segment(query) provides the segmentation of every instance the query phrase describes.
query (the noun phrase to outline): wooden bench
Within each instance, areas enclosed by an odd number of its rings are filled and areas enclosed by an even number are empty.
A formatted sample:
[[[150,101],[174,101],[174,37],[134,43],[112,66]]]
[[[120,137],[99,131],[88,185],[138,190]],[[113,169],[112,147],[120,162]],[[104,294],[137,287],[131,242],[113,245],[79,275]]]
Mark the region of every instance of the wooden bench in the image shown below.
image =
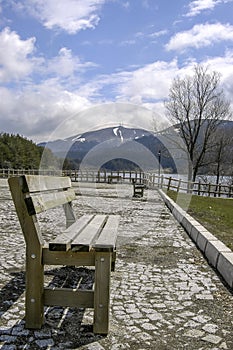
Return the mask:
[[[145,186],[144,184],[133,183],[133,197],[137,197],[138,198],[143,197]]]
[[[114,182],[114,179],[116,183],[121,182],[122,182],[122,177],[118,175],[108,175],[108,183],[111,184]]]
[[[9,178],[9,185],[16,210],[26,243],[26,291],[25,306],[26,328],[40,329],[44,320],[44,306],[55,306],[87,308],[94,308],[93,332],[107,335],[109,327],[110,274],[115,261],[117,231],[119,220],[119,215],[85,215],[76,221],[71,202],[75,199],[75,193],[69,177],[63,177],[27,175]],[[89,266],[95,266],[95,277],[94,290],[87,290],[63,288],[50,288],[44,286],[44,265]],[[45,242],[39,224],[39,219],[37,214],[60,205],[64,208],[67,228],[51,242]]]

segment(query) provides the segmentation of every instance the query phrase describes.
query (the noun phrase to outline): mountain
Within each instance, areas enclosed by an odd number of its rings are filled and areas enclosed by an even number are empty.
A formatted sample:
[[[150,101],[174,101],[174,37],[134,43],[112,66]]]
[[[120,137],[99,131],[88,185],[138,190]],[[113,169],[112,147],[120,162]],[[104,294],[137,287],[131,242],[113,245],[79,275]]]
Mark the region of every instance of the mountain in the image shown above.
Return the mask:
[[[73,168],[78,168],[82,164],[90,166],[114,170],[134,170],[138,168],[143,169],[158,167],[158,152],[164,147],[158,137],[148,130],[136,128],[128,128],[120,125],[120,126],[104,128],[99,130],[91,131],[76,135],[65,139],[56,140],[51,142],[38,144],[41,146],[45,146],[51,150],[55,156],[65,159],[69,161],[69,166]],[[161,163],[162,167],[170,169],[175,172],[176,168],[172,157],[166,156],[161,159]],[[165,153],[169,154],[168,149]]]
[[[67,168],[77,169],[81,166],[85,167],[102,168],[113,170],[137,170],[138,168],[143,170],[147,169],[158,170],[158,154],[161,154],[160,160],[162,167],[170,172],[182,172],[187,170],[187,155],[185,151],[181,151],[184,145],[179,133],[179,125],[172,126],[156,134],[144,129],[134,128],[128,128],[121,126],[104,128],[99,130],[91,131],[76,135],[63,140],[56,140],[39,146],[45,146],[52,151],[54,155],[64,160]],[[233,121],[222,121],[218,127],[218,131],[222,133],[233,134]],[[203,136],[205,132],[205,126],[204,124],[198,142],[203,142]],[[209,173],[212,169],[208,168],[202,168],[203,172]],[[225,169],[229,169],[228,162]],[[211,157],[207,153],[206,158]],[[233,150],[232,144],[229,149]]]

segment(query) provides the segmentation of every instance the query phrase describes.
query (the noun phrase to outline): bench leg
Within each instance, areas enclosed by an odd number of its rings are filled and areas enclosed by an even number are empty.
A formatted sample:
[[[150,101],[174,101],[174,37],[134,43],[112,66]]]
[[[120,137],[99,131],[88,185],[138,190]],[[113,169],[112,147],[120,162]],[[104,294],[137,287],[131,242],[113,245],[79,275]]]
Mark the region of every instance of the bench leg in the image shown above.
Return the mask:
[[[26,290],[25,305],[26,309],[25,314],[26,324],[26,328],[35,329],[40,329],[42,326],[44,318],[43,292],[44,290],[44,267],[41,263],[41,253],[38,249],[37,252],[27,252],[26,263]]]
[[[112,254],[111,268],[111,272],[112,270],[114,273],[115,269],[116,257],[116,250],[114,250]]]
[[[95,274],[94,307],[94,324],[93,329],[94,333],[101,334],[107,334],[109,329],[109,315],[110,293],[110,285],[111,263],[111,253],[101,252],[97,252],[95,260]]]

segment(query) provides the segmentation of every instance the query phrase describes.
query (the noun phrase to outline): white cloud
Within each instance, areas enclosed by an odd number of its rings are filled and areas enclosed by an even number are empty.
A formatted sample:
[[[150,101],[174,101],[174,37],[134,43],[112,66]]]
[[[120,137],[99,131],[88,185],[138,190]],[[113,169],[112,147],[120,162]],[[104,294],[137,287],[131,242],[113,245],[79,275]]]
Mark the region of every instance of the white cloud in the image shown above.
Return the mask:
[[[83,96],[89,99],[95,98],[100,102],[103,95],[101,92],[107,90],[110,96],[112,91],[112,101],[131,102],[139,105],[150,106],[151,109],[157,110],[159,114],[163,114],[163,108],[160,102],[168,97],[169,92],[173,79],[177,76],[183,77],[187,75],[192,75],[194,66],[197,63],[195,59],[190,59],[180,68],[176,60],[168,61],[158,61],[130,71],[124,71],[110,75],[100,76],[94,80],[82,86],[78,91],[79,95]],[[222,78],[221,82],[229,97],[233,101],[233,51],[227,51],[225,55],[206,60],[199,62],[209,66],[210,70],[215,70],[221,74]]]
[[[149,34],[150,39],[151,38],[157,38],[161,36],[165,35],[169,32],[166,30],[162,30],[160,31],[155,32],[151,34]]]
[[[189,5],[189,12],[185,15],[190,17],[198,15],[200,13],[205,10],[213,10],[216,5],[224,1],[220,0],[194,0],[196,1],[192,1]]]
[[[148,34],[144,32],[139,32],[135,33],[134,37],[137,39],[131,39],[125,40],[120,43],[120,46],[124,46],[133,45],[137,44],[137,41],[140,40],[142,40],[140,41],[147,39],[148,37],[150,41],[152,38],[152,42],[154,42],[160,37],[167,34],[169,32],[166,30],[161,30],[159,31],[158,31]]]
[[[194,26],[191,30],[180,32],[173,36],[165,47],[167,51],[176,50],[184,50],[190,47],[198,48],[208,46],[221,41],[226,41],[228,40],[233,41],[233,26],[229,24],[224,24],[218,23],[212,24],[207,23],[203,24],[198,24]]]
[[[176,60],[169,62],[161,61],[157,61],[135,70],[131,72],[122,72],[115,75],[113,77],[117,86],[118,98],[127,98],[134,102],[140,102],[151,99],[156,100],[164,99],[168,92],[171,81],[176,73],[178,69]]]
[[[96,67],[95,63],[89,62],[81,62],[80,58],[77,56],[73,56],[72,51],[73,50],[68,49],[64,47],[59,50],[59,51],[58,55],[47,62],[47,73],[54,73],[58,76],[63,77],[69,77],[73,76],[76,72],[80,73],[87,69],[92,67]]]
[[[17,80],[23,78],[27,76],[32,72],[34,67],[37,62],[37,64],[41,61],[36,59],[32,55],[34,52],[35,38],[33,37],[26,40],[21,40],[19,36],[15,31],[12,31],[8,28],[4,28],[0,33],[0,45],[1,49],[0,56],[0,82],[7,82],[13,80]]]
[[[2,131],[19,133],[36,141],[46,140],[58,130],[65,136],[71,136],[80,130],[85,131],[99,123],[103,124],[108,121],[107,116],[100,120],[93,115],[91,121],[80,116],[79,112],[96,104],[117,101],[135,103],[142,106],[146,106],[155,111],[160,115],[164,115],[162,101],[167,97],[173,78],[178,74],[190,74],[195,61],[189,61],[183,68],[179,67],[177,61],[156,61],[142,67],[132,67],[128,70],[108,75],[100,75],[86,83],[81,73],[93,66],[92,62],[83,62],[78,56],[74,56],[70,49],[63,47],[55,57],[47,61],[43,57],[38,59],[34,50],[35,44],[34,37],[23,41],[17,34],[6,27],[0,34],[0,45],[2,49],[0,53],[0,76],[2,81],[12,84],[0,88],[1,103],[0,108],[0,123]],[[225,55],[206,60],[204,64],[209,64],[210,68],[222,73],[223,79],[223,87],[233,102],[233,51],[228,50]],[[137,123],[149,127],[149,120],[143,121],[138,118]],[[34,83],[27,78],[35,73],[38,80]],[[227,34],[232,41],[231,31],[225,27],[224,38]],[[21,79],[20,84],[14,85],[14,79]],[[67,121],[65,130],[61,129],[64,121]],[[129,116],[129,121],[134,124],[133,116]],[[35,64],[39,61],[39,67]],[[106,90],[108,93],[106,98]]]
[[[121,5],[125,8],[128,9],[130,7],[130,3],[128,0],[127,2],[125,2]]]
[[[176,62],[154,62],[154,63],[130,72],[122,72],[111,75],[100,76],[86,84],[80,84],[80,87],[74,91],[65,88],[61,83],[60,77],[45,80],[40,84],[32,84],[20,89],[20,91],[4,88],[0,88],[0,93],[5,102],[0,104],[0,120],[1,128],[7,132],[16,132],[33,139],[38,142],[52,138],[72,136],[81,130],[85,131],[96,125],[105,124],[111,120],[111,116],[107,115],[103,116],[101,120],[93,115],[90,120],[80,116],[80,112],[96,104],[112,102],[117,101],[135,103],[139,106],[149,106],[156,109],[157,114],[162,113],[161,104],[156,101],[156,99],[163,99],[168,92],[170,82],[178,70]],[[138,116],[137,123],[141,126],[151,128],[151,119],[144,120]],[[105,89],[109,90],[114,89],[112,100],[104,98],[102,92]],[[135,123],[134,117],[129,115],[128,123]],[[124,122],[128,122],[125,118]]]
[[[20,91],[12,91],[5,88],[0,88],[1,101],[0,108],[0,118],[1,130],[8,132],[16,132],[28,137],[33,138],[33,140],[39,142],[48,139],[49,137],[64,120],[90,106],[90,102],[86,99],[73,92],[65,90],[59,85],[56,79],[46,81],[42,84],[37,86],[33,85],[26,88]],[[81,125],[70,125],[69,129],[63,131],[69,136],[73,134],[75,129]]]
[[[130,40],[125,40],[123,41],[118,45],[122,46],[135,45],[136,44],[136,40],[132,39]]]
[[[101,7],[107,0],[64,0],[23,0],[21,1],[15,0],[15,6],[19,7],[26,9],[29,13],[40,21],[46,28],[51,29],[62,29],[70,34],[74,34],[81,30],[89,28],[94,28],[98,23],[100,18],[99,13]]]
[[[0,54],[0,83],[15,82],[20,81],[22,85],[29,76],[33,76],[34,73],[37,73],[37,81],[42,80],[40,81],[46,80],[48,76],[55,76],[59,79],[70,78],[80,75],[86,71],[86,70],[97,66],[95,63],[82,61],[78,56],[73,55],[72,50],[65,47],[61,48],[56,56],[47,60],[41,56],[36,56],[35,43],[36,39],[33,37],[23,41],[18,34],[7,27],[0,32],[0,45],[1,49]]]
[[[94,63],[81,61],[79,57],[73,55],[71,50],[63,48],[59,51],[58,55],[47,61],[42,57],[36,56],[35,45],[35,38],[30,38],[26,40],[22,40],[18,34],[6,27],[0,34],[0,94],[1,98],[0,111],[0,123],[1,127],[0,131],[12,132],[16,132],[39,141],[46,139],[59,123],[71,115],[89,107],[91,103],[84,93],[82,96],[76,89],[83,78],[82,74],[88,69],[94,67]],[[74,126],[69,130],[72,135]],[[33,82],[34,76],[37,79]]]
[[[221,75],[221,84],[225,93],[227,98],[232,102],[232,108],[233,106],[233,50],[227,50],[224,56],[215,57],[213,58],[209,58],[204,62],[203,63],[208,66],[213,70],[218,71]]]
[[[188,17],[192,17],[198,15],[203,11],[208,10],[212,10],[219,4],[225,3],[232,2],[233,0],[193,0],[195,1],[191,1],[188,7],[189,7],[189,10],[187,14],[185,15]]]
[[[6,88],[0,88],[1,101],[0,108],[0,120],[1,130],[8,132],[16,132],[33,139],[38,142],[52,138],[72,136],[80,132],[86,131],[99,125],[106,126],[109,121],[113,122],[109,113],[100,117],[91,113],[80,113],[97,104],[113,102],[118,102],[131,103],[147,107],[156,113],[156,118],[163,118],[165,113],[162,101],[168,96],[170,86],[175,76],[180,75],[181,77],[187,74],[191,75],[195,60],[187,62],[183,67],[179,67],[177,61],[172,61],[158,61],[132,71],[124,71],[110,75],[98,76],[94,79],[86,84],[82,83],[77,90],[71,91],[67,85],[66,89],[61,83],[59,77],[45,80],[41,84],[33,85],[28,85],[19,91]],[[209,65],[210,69],[218,71],[222,74],[222,85],[233,105],[233,51],[227,51],[225,55],[205,60],[202,63]],[[128,116],[118,122],[129,123],[150,129],[152,126],[152,119],[138,116],[136,121],[133,115],[128,114]],[[112,98],[104,99],[103,91],[106,90],[110,93],[113,91]]]

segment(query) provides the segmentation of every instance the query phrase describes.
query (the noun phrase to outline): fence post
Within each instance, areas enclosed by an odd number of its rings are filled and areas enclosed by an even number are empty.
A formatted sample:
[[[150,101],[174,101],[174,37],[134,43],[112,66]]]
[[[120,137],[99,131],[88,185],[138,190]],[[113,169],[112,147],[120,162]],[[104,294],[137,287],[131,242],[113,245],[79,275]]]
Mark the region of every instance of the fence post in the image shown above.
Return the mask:
[[[159,187],[162,189],[163,188],[164,176],[164,175],[160,176],[158,178],[160,181]]]
[[[167,187],[167,191],[169,191],[171,183],[172,178],[170,176],[169,178]]]
[[[218,197],[222,196],[221,195],[221,184],[219,184],[218,193]]]
[[[152,177],[152,185],[154,189],[155,186],[155,174],[153,174]]]
[[[198,195],[200,195],[201,183],[199,178],[198,185]]]
[[[178,184],[177,188],[177,192],[179,192],[181,183],[181,179],[180,178]]]
[[[191,181],[187,181],[187,193],[192,193],[192,182]]]
[[[209,182],[208,187],[208,196],[210,196],[211,188],[211,184]]]

